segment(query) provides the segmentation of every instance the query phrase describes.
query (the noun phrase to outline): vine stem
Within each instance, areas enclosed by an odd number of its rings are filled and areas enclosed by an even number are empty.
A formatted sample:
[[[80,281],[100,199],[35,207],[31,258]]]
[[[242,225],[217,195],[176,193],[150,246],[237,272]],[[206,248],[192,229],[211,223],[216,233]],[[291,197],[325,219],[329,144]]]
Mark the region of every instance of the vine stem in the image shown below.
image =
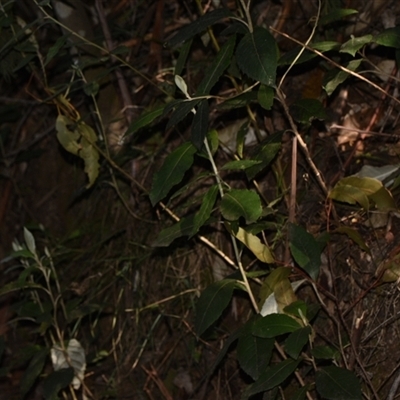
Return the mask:
[[[252,291],[243,266],[237,244],[236,238],[231,234],[230,236],[231,238],[237,264],[243,280],[243,283],[249,295],[252,305],[254,309],[257,314],[259,313],[259,308]],[[221,198],[224,196],[223,182],[220,176],[216,165],[210,148],[208,142],[207,138],[205,138],[204,143],[208,156],[210,162],[212,166],[214,172]]]

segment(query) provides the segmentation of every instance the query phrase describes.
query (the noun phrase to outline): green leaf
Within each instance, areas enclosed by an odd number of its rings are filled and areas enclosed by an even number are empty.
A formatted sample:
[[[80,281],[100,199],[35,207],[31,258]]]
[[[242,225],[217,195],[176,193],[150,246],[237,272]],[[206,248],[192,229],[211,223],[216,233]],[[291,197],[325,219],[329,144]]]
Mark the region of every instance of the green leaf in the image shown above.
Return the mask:
[[[245,219],[248,224],[256,221],[260,217],[262,212],[261,201],[258,194],[252,190],[242,189],[232,189],[223,196],[220,207],[221,208],[221,212],[224,218],[230,221],[235,221],[242,217]]]
[[[319,22],[320,25],[325,25],[329,24],[333,22],[339,21],[344,17],[358,13],[358,11],[354,9],[349,9],[333,8],[328,11],[327,15],[322,16],[322,17]]]
[[[285,341],[285,345],[284,348],[286,353],[293,359],[297,360],[300,354],[304,347],[309,341],[309,336],[311,333],[311,328],[307,326],[291,333]]]
[[[233,15],[229,10],[224,8],[220,8],[207,13],[202,16],[195,21],[184,27],[170,40],[168,42],[169,46],[173,47],[185,41],[202,32],[210,26],[214,24],[223,18],[227,18],[233,16]]]
[[[212,185],[205,195],[202,202],[200,209],[196,214],[194,218],[194,224],[193,229],[190,236],[195,235],[203,224],[208,220],[210,216],[216,200],[218,192],[218,185]]]
[[[283,382],[294,372],[300,362],[287,359],[274,366],[267,368],[265,372],[261,374],[258,380],[247,388],[243,393],[241,399],[244,400],[248,399],[252,395],[266,391],[271,389],[279,385]]]
[[[167,247],[176,239],[183,236],[190,236],[193,234],[195,226],[195,217],[196,216],[192,215],[187,217],[181,218],[180,221],[170,227],[163,229],[160,233],[155,241],[152,245],[155,247]]]
[[[244,107],[251,103],[252,101],[256,101],[257,99],[257,92],[253,91],[249,91],[251,92],[247,92],[240,94],[240,95],[229,98],[223,102],[217,105],[217,109],[223,110],[227,110]]]
[[[204,139],[206,136],[208,129],[209,107],[207,100],[202,100],[198,107],[192,123],[191,140],[192,142],[198,150],[201,150],[204,144]]]
[[[316,358],[316,359],[327,360],[336,360],[340,359],[341,356],[339,351],[329,346],[315,346],[311,351],[312,356]]]
[[[29,251],[33,254],[37,253],[36,252],[36,246],[34,237],[30,231],[25,227],[24,228],[24,237],[25,243]]]
[[[32,282],[24,282],[14,281],[2,286],[0,289],[0,296],[4,295],[17,290],[26,289],[40,289],[44,288],[40,285]]]
[[[140,129],[150,124],[157,118],[161,115],[162,115],[164,110],[164,106],[160,106],[152,110],[145,112],[136,120],[132,122],[125,133],[125,136],[134,134]]]
[[[307,392],[311,390],[312,390],[312,385],[309,384],[302,387],[295,392],[291,395],[291,400],[305,400],[307,396]]]
[[[231,334],[225,342],[223,347],[219,352],[217,356],[211,366],[208,370],[207,372],[206,379],[212,376],[214,372],[218,365],[222,362],[233,343],[238,340],[243,329],[239,329],[237,330]]]
[[[378,191],[368,196],[375,203],[377,208],[384,211],[393,211],[397,210],[397,206],[395,201],[392,195],[389,191],[389,190],[382,186]]]
[[[299,122],[307,124],[311,123],[312,119],[317,119],[324,120],[326,117],[326,113],[324,108],[322,104],[319,100],[315,99],[300,99],[293,104],[290,108],[291,113],[294,119]]]
[[[361,249],[370,254],[370,250],[363,238],[358,231],[352,228],[346,226],[342,226],[331,232],[333,233],[337,232],[338,233],[345,234],[357,244],[358,244]]]
[[[303,228],[294,224],[290,224],[289,230],[290,250],[296,262],[303,270],[309,274],[312,279],[316,280],[319,273],[321,262],[321,255],[323,246],[320,242],[316,241],[314,237]]]
[[[202,293],[197,303],[196,310],[195,329],[196,333],[200,336],[218,319],[231,300],[234,289],[238,287],[237,281],[233,279],[224,279],[208,286]]]
[[[274,98],[275,93],[273,88],[272,87],[261,84],[258,91],[257,96],[258,101],[263,108],[267,110],[271,109],[273,104]]]
[[[177,60],[176,63],[174,71],[174,75],[181,75],[186,63],[186,61],[190,53],[191,46],[192,46],[193,39],[190,39],[183,44],[179,52],[179,55]]]
[[[325,90],[329,96],[333,93],[336,88],[348,78],[350,74],[348,72],[337,69],[333,69],[326,74],[323,81],[323,86]],[[346,68],[354,72],[358,68],[362,61],[362,59],[356,59],[358,60],[353,60],[349,62],[346,66]]]
[[[278,61],[278,66],[280,66],[291,65],[296,59],[296,65],[298,65],[307,62],[312,59],[317,57],[318,56],[314,53],[308,50],[302,51],[303,49],[304,48],[299,46],[289,51],[282,56]],[[299,58],[297,58],[300,52],[302,52]]]
[[[196,96],[200,96],[208,94],[213,87],[222,75],[226,69],[230,65],[233,52],[235,46],[236,38],[235,36],[231,36],[221,49],[217,55],[214,59],[212,63],[206,70],[204,77],[198,87],[196,92]]]
[[[247,33],[240,42],[237,48],[236,54],[237,64],[242,71],[251,78],[268,86],[275,86],[278,52],[276,42],[273,36],[265,29],[260,27],[256,27],[253,32]]]
[[[382,182],[374,178],[365,177],[361,178],[357,176],[350,176],[340,180],[330,192],[328,196],[335,200],[352,204],[359,203],[364,209],[369,210],[369,198],[377,193],[383,186]]]
[[[376,36],[374,41],[378,44],[388,47],[393,47],[399,50],[400,46],[400,26],[395,26],[397,27],[389,28],[387,29],[382,32]]]
[[[42,373],[45,363],[47,357],[49,352],[47,349],[42,349],[37,352],[32,358],[21,379],[20,386],[20,391],[22,398],[26,395],[32,387],[39,375]]]
[[[79,124],[79,129],[82,136],[81,143],[82,148],[78,155],[83,159],[85,165],[84,170],[88,177],[89,183],[85,186],[88,188],[92,186],[97,178],[99,173],[100,166],[98,161],[99,159],[99,154],[96,148],[92,145],[97,139],[96,135],[91,127],[83,123]],[[86,139],[90,137],[90,141]]]
[[[81,148],[78,142],[80,138],[80,134],[76,127],[78,125],[65,116],[59,114],[56,121],[57,138],[64,149],[73,154],[77,156]],[[70,126],[73,130],[67,128]]]
[[[344,53],[348,53],[354,57],[358,50],[359,50],[367,44],[371,43],[373,36],[371,35],[364,35],[366,36],[357,37],[353,37],[342,45],[340,49],[340,52]]]
[[[307,317],[307,306],[305,302],[300,300],[296,300],[290,304],[285,307],[284,307],[283,311],[288,314],[290,314],[298,318]],[[303,281],[299,281],[297,282],[301,282]],[[295,283],[294,281],[293,284]]]
[[[324,399],[331,400],[362,400],[362,395],[360,383],[352,371],[334,366],[329,367],[321,368],[316,374],[316,387],[317,391]]]
[[[303,327],[293,318],[287,315],[283,314],[270,314],[256,321],[253,326],[253,334],[260,337],[267,338],[273,338],[280,335],[293,332]]]
[[[188,142],[180,146],[167,156],[161,169],[154,175],[152,187],[150,194],[150,199],[153,206],[161,200],[168,194],[172,187],[181,182],[187,170],[191,167],[196,149],[193,144]]]
[[[278,307],[277,301],[274,295],[275,289],[282,281],[287,281],[290,286],[290,282],[288,278],[291,273],[290,268],[283,267],[278,267],[271,271],[265,279],[262,285],[259,293],[260,303],[261,315],[265,316],[269,314],[276,313],[280,311]]]
[[[48,51],[44,64],[45,67],[59,52],[69,40],[70,39],[69,35],[66,34],[59,37],[54,45],[52,45]]]
[[[63,115],[58,115],[56,122],[57,137],[61,145],[69,152],[82,158],[85,165],[85,171],[88,176],[89,182],[87,188],[93,185],[98,175],[100,166],[98,162],[99,154],[94,145],[97,140],[96,134],[92,128],[82,121],[75,122]]]
[[[0,338],[0,364],[2,361],[4,352],[6,344],[4,335],[1,335]]]
[[[246,323],[242,332],[239,338],[237,349],[237,357],[241,367],[253,380],[257,380],[262,372],[265,370],[269,363],[272,355],[272,351],[274,347],[274,339],[269,339],[257,337],[252,334],[252,327],[255,319],[253,319]]]
[[[319,42],[311,43],[310,46],[314,49],[323,52],[332,51],[330,50],[335,50],[339,49],[340,45],[340,43],[335,41],[321,41],[323,42]]]
[[[63,389],[67,387],[72,381],[74,377],[74,368],[65,368],[58,371],[53,372],[44,379],[43,386],[43,397],[47,400],[58,400],[58,392]]]
[[[175,110],[171,115],[166,127],[166,129],[168,129],[177,124],[185,118],[197,105],[201,100],[202,99],[195,99],[191,100],[185,100],[181,102],[180,102],[176,105],[175,103]]]
[[[227,222],[225,225],[230,233],[233,235],[241,242],[261,261],[270,264],[275,262],[274,258],[268,246],[262,243],[260,239],[256,236],[239,227],[235,232]]]
[[[278,132],[266,138],[260,145],[255,148],[254,152],[251,156],[251,160],[260,161],[260,163],[246,169],[246,174],[248,179],[250,180],[254,179],[256,175],[266,168],[274,159],[280,150],[281,148],[282,132]]]
[[[228,162],[220,169],[225,170],[244,170],[253,166],[256,165],[260,164],[262,162],[259,160],[236,160]]]

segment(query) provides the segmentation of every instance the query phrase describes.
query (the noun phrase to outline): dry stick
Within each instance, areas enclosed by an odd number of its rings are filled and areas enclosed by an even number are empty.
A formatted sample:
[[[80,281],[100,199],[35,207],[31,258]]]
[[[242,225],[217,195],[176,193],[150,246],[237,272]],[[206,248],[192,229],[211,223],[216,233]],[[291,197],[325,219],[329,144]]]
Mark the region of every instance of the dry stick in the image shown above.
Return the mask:
[[[308,50],[319,56],[324,59],[337,68],[365,82],[376,89],[382,93],[386,94],[386,95],[400,105],[400,100],[394,96],[388,93],[378,85],[374,83],[360,74],[357,73],[347,68],[342,66],[329,58],[319,51],[309,46],[294,38],[287,34],[277,30],[272,27],[270,27],[271,30],[288,39],[302,46]]]
[[[67,32],[81,40],[82,42],[95,48],[103,52],[108,56],[117,60],[123,65],[145,80],[151,85],[158,89],[161,92],[168,96],[169,94],[166,90],[161,87],[156,85],[153,81],[140,71],[123,59],[115,54],[111,54],[108,50],[101,46],[91,41],[80,35],[62,23],[52,16],[39,4],[37,0],[33,0],[44,16],[44,19],[48,19],[63,29]]]
[[[400,384],[400,372],[399,372],[392,385],[389,391],[389,393],[387,399],[388,400],[392,400],[394,399],[397,392],[398,388]]]
[[[368,133],[372,128],[375,124],[378,118],[381,106],[388,95],[388,91],[391,85],[390,81],[389,79],[383,93],[382,93],[380,101],[373,114],[368,125],[365,130],[355,130],[358,132],[356,140],[354,144],[351,152],[347,159],[342,168],[344,172],[348,167],[353,158],[356,153],[358,144],[362,138],[362,134]],[[340,170],[330,182],[333,184],[340,178]],[[394,67],[393,72],[392,70],[392,75],[397,73],[397,67]]]
[[[253,293],[250,286],[247,276],[242,263],[237,244],[236,239],[234,235],[230,234],[231,239],[237,264],[241,274],[243,281],[243,283],[247,291],[254,309],[257,314],[259,313],[259,309]],[[221,178],[219,172],[215,163],[213,157],[211,150],[208,143],[208,138],[204,138],[204,143],[208,156],[210,162],[212,166],[219,190],[222,199],[223,195],[224,197],[224,192]]]
[[[122,73],[120,68],[116,68],[115,73],[121,94],[122,100],[124,104],[124,109],[126,113],[126,119],[129,124],[132,122],[132,117],[131,108],[133,103],[129,89],[126,81]],[[114,45],[112,39],[111,33],[106,19],[104,10],[102,0],[96,0],[96,7],[100,23],[104,36],[106,43],[107,50],[110,54],[114,49]],[[116,63],[117,59],[113,54],[111,58],[112,63]]]
[[[274,344],[276,349],[282,358],[286,361],[287,357],[284,351],[280,345],[279,345],[276,340]],[[295,371],[295,375],[298,381],[303,388],[305,385],[305,383],[302,377],[298,371]],[[314,400],[308,390],[306,393],[306,395],[309,400]]]
[[[312,170],[320,186],[323,191],[324,195],[328,196],[328,190],[320,172],[313,161],[311,157],[306,144],[298,131],[297,127],[292,118],[289,111],[289,108],[286,102],[284,93],[279,88],[277,91],[277,95],[283,107],[286,116],[289,122],[292,131],[296,137],[298,142],[304,153],[307,162],[309,166]]]

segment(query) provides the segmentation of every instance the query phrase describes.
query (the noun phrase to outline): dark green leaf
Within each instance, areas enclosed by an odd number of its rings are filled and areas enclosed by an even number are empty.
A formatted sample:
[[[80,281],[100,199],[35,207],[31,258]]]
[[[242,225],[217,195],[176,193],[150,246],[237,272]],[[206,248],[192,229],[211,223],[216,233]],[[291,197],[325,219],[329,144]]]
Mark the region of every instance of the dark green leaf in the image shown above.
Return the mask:
[[[260,164],[262,162],[259,160],[235,160],[227,163],[220,169],[225,170],[244,170],[253,166],[256,165]]]
[[[360,383],[352,371],[334,366],[322,368],[316,373],[316,387],[317,391],[324,399],[331,400],[361,400],[362,396]]]
[[[292,64],[296,59],[296,65],[306,62],[318,56],[310,50],[302,50],[304,49],[301,45],[284,54],[278,61],[278,66],[288,65]],[[322,42],[310,43],[309,46],[310,47],[321,52],[326,52],[332,50],[336,50],[340,48],[340,43],[332,41],[324,41]],[[300,57],[298,59],[297,57],[301,51]]]
[[[300,318],[307,317],[307,306],[305,302],[301,300],[298,300],[294,302],[285,307],[283,311],[296,317]]]
[[[140,129],[150,124],[158,117],[163,114],[164,110],[164,106],[161,106],[154,109],[144,113],[136,120],[132,122],[125,133],[125,136],[134,134]]]
[[[323,80],[323,86],[328,95],[331,95],[337,87],[339,85],[345,81],[350,75],[348,72],[337,69],[333,69],[326,74]],[[346,66],[346,68],[352,71],[356,71],[362,61],[361,59],[357,59],[349,62]]]
[[[342,45],[340,49],[340,52],[347,53],[353,56],[354,57],[358,50],[359,50],[367,44],[368,44],[372,41],[373,37],[372,35],[364,35],[366,36],[358,37],[353,37]]]
[[[191,38],[197,34],[202,32],[210,26],[222,19],[233,16],[233,14],[227,9],[221,8],[207,13],[188,25],[182,28],[172,39],[167,42],[169,46],[173,47]]]
[[[321,255],[323,246],[320,242],[316,241],[314,237],[303,228],[294,224],[290,224],[289,232],[290,248],[293,257],[297,263],[303,270],[309,274],[311,278],[315,280],[318,277],[321,263]]]
[[[204,139],[206,136],[208,129],[209,108],[208,101],[205,99],[201,101],[201,102],[197,109],[197,111],[193,119],[192,125],[191,138],[192,142],[198,150],[201,150],[204,144]]]
[[[195,235],[203,224],[208,220],[210,216],[215,203],[218,192],[218,185],[212,185],[205,195],[202,202],[200,209],[196,214],[194,218],[194,224],[193,229],[191,233],[191,236]]]
[[[293,359],[297,360],[300,354],[304,347],[309,341],[309,336],[311,333],[311,328],[307,326],[291,333],[285,341],[285,352]]]
[[[48,376],[46,378],[43,383],[43,397],[47,400],[58,400],[58,392],[63,389],[67,387],[72,381],[74,377],[74,368],[66,368],[58,371],[53,372]]]
[[[5,339],[4,335],[1,335],[0,338],[0,365],[2,360],[2,359],[5,348]]]
[[[307,391],[311,390],[312,389],[311,385],[306,385],[299,389],[292,395],[291,396],[291,400],[305,400],[307,396]]]
[[[339,49],[340,45],[340,43],[335,41],[321,41],[323,42],[318,42],[312,43],[311,42],[310,47],[321,52],[326,52],[331,50],[335,50]]]
[[[272,87],[261,84],[258,91],[257,97],[260,104],[264,109],[269,110],[272,108],[275,93],[273,88]]]
[[[338,360],[341,356],[339,351],[329,346],[315,346],[311,351],[312,356],[318,359],[334,360]]]
[[[324,108],[322,104],[319,100],[315,99],[300,99],[293,104],[290,108],[291,113],[294,119],[299,122],[303,123],[308,124],[314,119],[318,119],[323,120],[326,118],[326,113]]]
[[[327,15],[322,16],[322,17],[319,22],[320,25],[326,25],[336,21],[338,21],[347,16],[350,15],[358,13],[358,11],[353,9],[352,9],[333,8],[328,11]]]
[[[219,79],[230,64],[233,52],[235,46],[236,36],[231,36],[221,49],[218,54],[215,58],[210,66],[206,69],[204,77],[200,84],[196,92],[196,96],[201,96],[209,93],[215,84]]]
[[[180,50],[178,58],[176,62],[174,73],[174,75],[181,75],[185,65],[190,52],[191,44],[192,46],[193,39],[190,39],[183,44]]]
[[[308,50],[303,51],[303,47],[297,47],[285,53],[279,60],[278,63],[279,66],[290,65],[296,60],[296,65],[307,62],[308,61],[318,56],[314,53]],[[298,54],[302,51],[300,56],[297,60]]]
[[[48,349],[42,349],[37,352],[32,358],[21,379],[20,386],[20,391],[22,398],[26,395],[32,387],[39,375],[42,373],[48,353]]]
[[[249,133],[249,131],[250,121],[245,121],[241,126],[238,132],[237,131],[236,144],[236,151],[239,157],[243,159],[243,153],[245,142],[246,137]]]
[[[233,279],[224,279],[208,286],[202,293],[197,303],[196,310],[195,331],[200,336],[218,319],[231,300],[233,291],[238,285],[237,281]]]
[[[193,233],[195,225],[195,217],[196,216],[192,215],[187,217],[181,218],[179,222],[170,227],[163,229],[160,233],[155,241],[152,245],[155,247],[167,247],[176,239],[183,236],[189,236]]]
[[[248,399],[252,395],[269,390],[279,385],[294,372],[300,362],[287,359],[276,365],[268,368],[265,372],[261,374],[259,378],[255,383],[251,385],[244,391],[242,396],[242,400]]]
[[[260,164],[255,165],[246,169],[246,174],[248,179],[251,180],[259,173],[267,167],[274,159],[280,150],[281,148],[282,132],[278,132],[268,137],[263,141],[260,145],[256,146],[254,153],[251,157],[251,159],[256,161],[260,161]]]
[[[214,372],[217,367],[225,357],[228,351],[234,342],[239,338],[242,331],[242,329],[238,329],[230,335],[228,339],[225,342],[223,347],[219,352],[215,360],[207,372],[207,378],[209,378]]]
[[[197,105],[201,100],[202,99],[196,99],[192,100],[189,100],[180,102],[180,104],[175,107],[175,111],[171,114],[169,121],[168,121],[166,129],[168,129],[177,124],[185,118]]]
[[[363,250],[368,253],[370,253],[371,252],[369,248],[363,238],[357,230],[353,228],[345,226],[342,226],[338,228],[333,232],[341,233],[346,235],[351,239]]]
[[[269,339],[257,337],[252,334],[252,329],[254,320],[250,320],[244,327],[242,333],[239,338],[237,349],[237,355],[240,366],[244,371],[256,381],[269,364],[274,346],[274,339]]]
[[[230,221],[238,220],[242,216],[248,224],[256,221],[260,217],[262,212],[261,201],[257,193],[251,190],[243,189],[233,189],[226,193],[222,199],[221,204],[221,212],[224,218]]]
[[[59,37],[54,45],[51,46],[47,54],[46,59],[44,63],[45,66],[57,55],[61,48],[63,48],[66,43],[69,39],[69,35],[66,34]]]
[[[260,27],[256,27],[253,32],[247,33],[240,42],[237,48],[236,54],[237,64],[242,71],[251,78],[268,86],[275,86],[278,52],[276,42],[273,36],[265,29]]]
[[[232,97],[223,102],[218,105],[217,106],[218,109],[223,110],[227,110],[231,109],[244,107],[252,102],[257,100],[257,92],[253,91],[249,92],[246,92],[234,97]]]
[[[7,284],[0,288],[0,296],[11,292],[14,291],[22,289],[40,289],[44,288],[40,285],[32,282],[24,282],[14,281]]]
[[[396,26],[396,27],[386,29],[375,37],[375,42],[381,45],[388,47],[393,47],[399,50],[400,46],[400,26]]]
[[[130,52],[130,50],[127,46],[123,45],[119,45],[111,51],[110,52],[111,54],[118,55],[124,55]]]
[[[152,188],[150,194],[150,199],[153,206],[167,195],[173,186],[180,183],[186,171],[191,167],[196,149],[193,144],[188,142],[180,146],[169,155],[167,157],[161,169],[154,175]]]
[[[260,337],[267,338],[273,338],[280,335],[293,332],[301,328],[301,325],[293,318],[287,315],[283,314],[270,314],[264,317],[263,317],[255,322],[253,328],[253,334]]]

